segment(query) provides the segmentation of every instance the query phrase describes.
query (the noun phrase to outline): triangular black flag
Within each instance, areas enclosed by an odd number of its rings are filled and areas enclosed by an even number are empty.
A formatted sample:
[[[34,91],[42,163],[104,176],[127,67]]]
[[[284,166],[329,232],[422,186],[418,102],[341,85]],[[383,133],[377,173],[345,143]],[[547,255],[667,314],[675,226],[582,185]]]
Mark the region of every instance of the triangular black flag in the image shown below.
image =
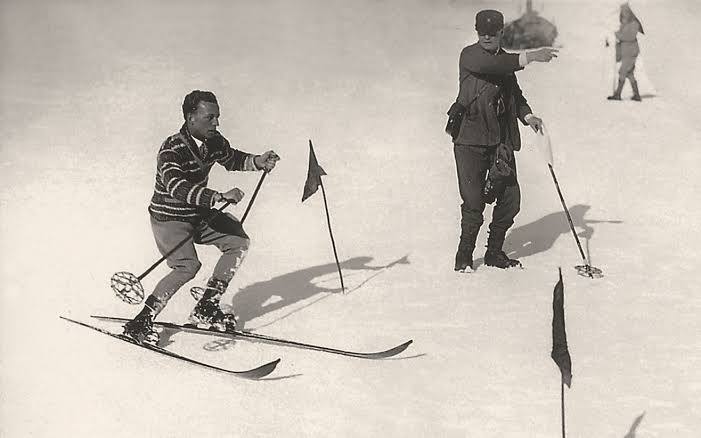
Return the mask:
[[[565,328],[564,305],[564,287],[560,268],[559,273],[559,280],[554,289],[553,296],[553,310],[552,331],[553,345],[551,355],[552,358],[560,369],[563,383],[570,387],[572,378],[571,367],[571,360],[568,348]]]
[[[321,175],[327,175],[323,168],[318,163],[313,148],[311,140],[309,140],[310,153],[309,154],[309,166],[308,173],[303,192],[302,201],[303,202],[317,191],[320,184],[321,184]]]

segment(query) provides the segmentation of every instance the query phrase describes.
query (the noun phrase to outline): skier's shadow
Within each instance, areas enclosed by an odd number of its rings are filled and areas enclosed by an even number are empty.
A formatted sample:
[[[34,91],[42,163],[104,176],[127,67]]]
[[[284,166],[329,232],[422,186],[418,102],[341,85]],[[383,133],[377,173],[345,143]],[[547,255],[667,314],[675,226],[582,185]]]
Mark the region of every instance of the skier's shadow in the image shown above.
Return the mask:
[[[304,308],[332,294],[342,292],[337,278],[327,287],[314,282],[318,278],[323,276],[337,274],[337,267],[335,263],[328,263],[281,275],[266,281],[254,283],[243,288],[236,293],[232,300],[232,306],[238,317],[237,327],[243,328],[246,322],[318,295],[321,296]],[[355,287],[351,289],[346,288],[346,293],[350,293],[361,287],[368,281],[385,270],[399,264],[409,264],[408,255],[383,266],[372,266],[368,265],[374,258],[367,256],[361,256],[346,260],[340,263],[345,279],[353,275],[351,271],[377,271],[366,278]],[[276,319],[278,321],[300,310],[296,309]]]
[[[530,223],[516,228],[509,232],[504,243],[504,251],[510,257],[518,259],[526,257],[549,250],[560,236],[571,234],[571,232],[565,212],[561,211],[547,215],[542,218]],[[594,233],[594,229],[590,224],[605,223],[621,224],[621,220],[597,220],[585,219],[585,215],[591,207],[587,205],[579,204],[568,208],[576,231],[581,230],[577,233],[582,243],[586,245],[585,254],[589,258],[588,250],[589,242]],[[474,261],[476,266],[483,264],[483,257]]]

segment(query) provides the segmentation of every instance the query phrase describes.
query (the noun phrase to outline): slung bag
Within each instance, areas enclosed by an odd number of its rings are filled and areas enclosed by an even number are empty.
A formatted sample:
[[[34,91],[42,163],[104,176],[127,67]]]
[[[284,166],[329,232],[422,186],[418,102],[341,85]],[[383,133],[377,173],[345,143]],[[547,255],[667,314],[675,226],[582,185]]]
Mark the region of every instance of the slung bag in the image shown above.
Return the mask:
[[[466,111],[466,107],[456,101],[451,106],[447,112],[448,120],[445,128],[445,132],[449,134],[454,141],[456,139],[459,133],[462,121]]]
[[[447,112],[448,120],[444,131],[451,136],[453,141],[458,137],[463,119],[467,113],[467,109],[475,102],[487,87],[488,83],[485,82],[473,99],[465,106],[460,103],[456,100],[451,106]]]

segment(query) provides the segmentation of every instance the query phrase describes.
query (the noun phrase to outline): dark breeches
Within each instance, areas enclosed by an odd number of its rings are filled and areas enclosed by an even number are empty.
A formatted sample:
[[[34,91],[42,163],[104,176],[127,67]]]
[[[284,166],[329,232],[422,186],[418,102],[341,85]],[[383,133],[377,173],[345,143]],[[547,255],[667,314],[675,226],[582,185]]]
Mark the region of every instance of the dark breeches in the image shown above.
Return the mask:
[[[462,237],[474,241],[479,230],[484,221],[483,214],[485,207],[482,195],[485,179],[493,157],[496,147],[454,145],[454,152],[456,163],[459,191],[462,199],[461,212],[461,227]],[[500,247],[507,230],[514,224],[514,219],[520,210],[520,188],[517,181],[511,185],[507,186],[497,198],[492,215],[492,220],[489,226],[490,232],[490,237],[495,236]]]

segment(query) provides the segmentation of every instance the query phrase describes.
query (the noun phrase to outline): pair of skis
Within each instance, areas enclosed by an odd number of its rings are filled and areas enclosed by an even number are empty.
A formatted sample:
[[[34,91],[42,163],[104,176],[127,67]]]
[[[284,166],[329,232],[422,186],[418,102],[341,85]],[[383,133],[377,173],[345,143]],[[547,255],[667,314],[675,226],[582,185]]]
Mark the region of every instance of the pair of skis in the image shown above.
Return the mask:
[[[167,322],[153,322],[156,326],[193,333],[212,335],[235,338],[251,339],[273,344],[301,348],[363,359],[378,360],[396,356],[405,350],[414,341],[410,340],[389,349],[378,352],[364,353],[338,349],[278,338],[243,330],[237,330],[230,332],[224,332],[208,329],[204,329],[188,324],[183,325]],[[238,377],[249,379],[259,379],[268,375],[274,371],[281,359],[277,359],[252,369],[241,371],[234,371],[218,367],[184,356],[161,347],[148,344],[139,343],[127,336],[113,333],[107,330],[85,323],[61,316],[64,320],[129,343],[185,362]],[[94,315],[93,318],[100,320],[114,322],[125,322],[129,319],[115,317]]]

